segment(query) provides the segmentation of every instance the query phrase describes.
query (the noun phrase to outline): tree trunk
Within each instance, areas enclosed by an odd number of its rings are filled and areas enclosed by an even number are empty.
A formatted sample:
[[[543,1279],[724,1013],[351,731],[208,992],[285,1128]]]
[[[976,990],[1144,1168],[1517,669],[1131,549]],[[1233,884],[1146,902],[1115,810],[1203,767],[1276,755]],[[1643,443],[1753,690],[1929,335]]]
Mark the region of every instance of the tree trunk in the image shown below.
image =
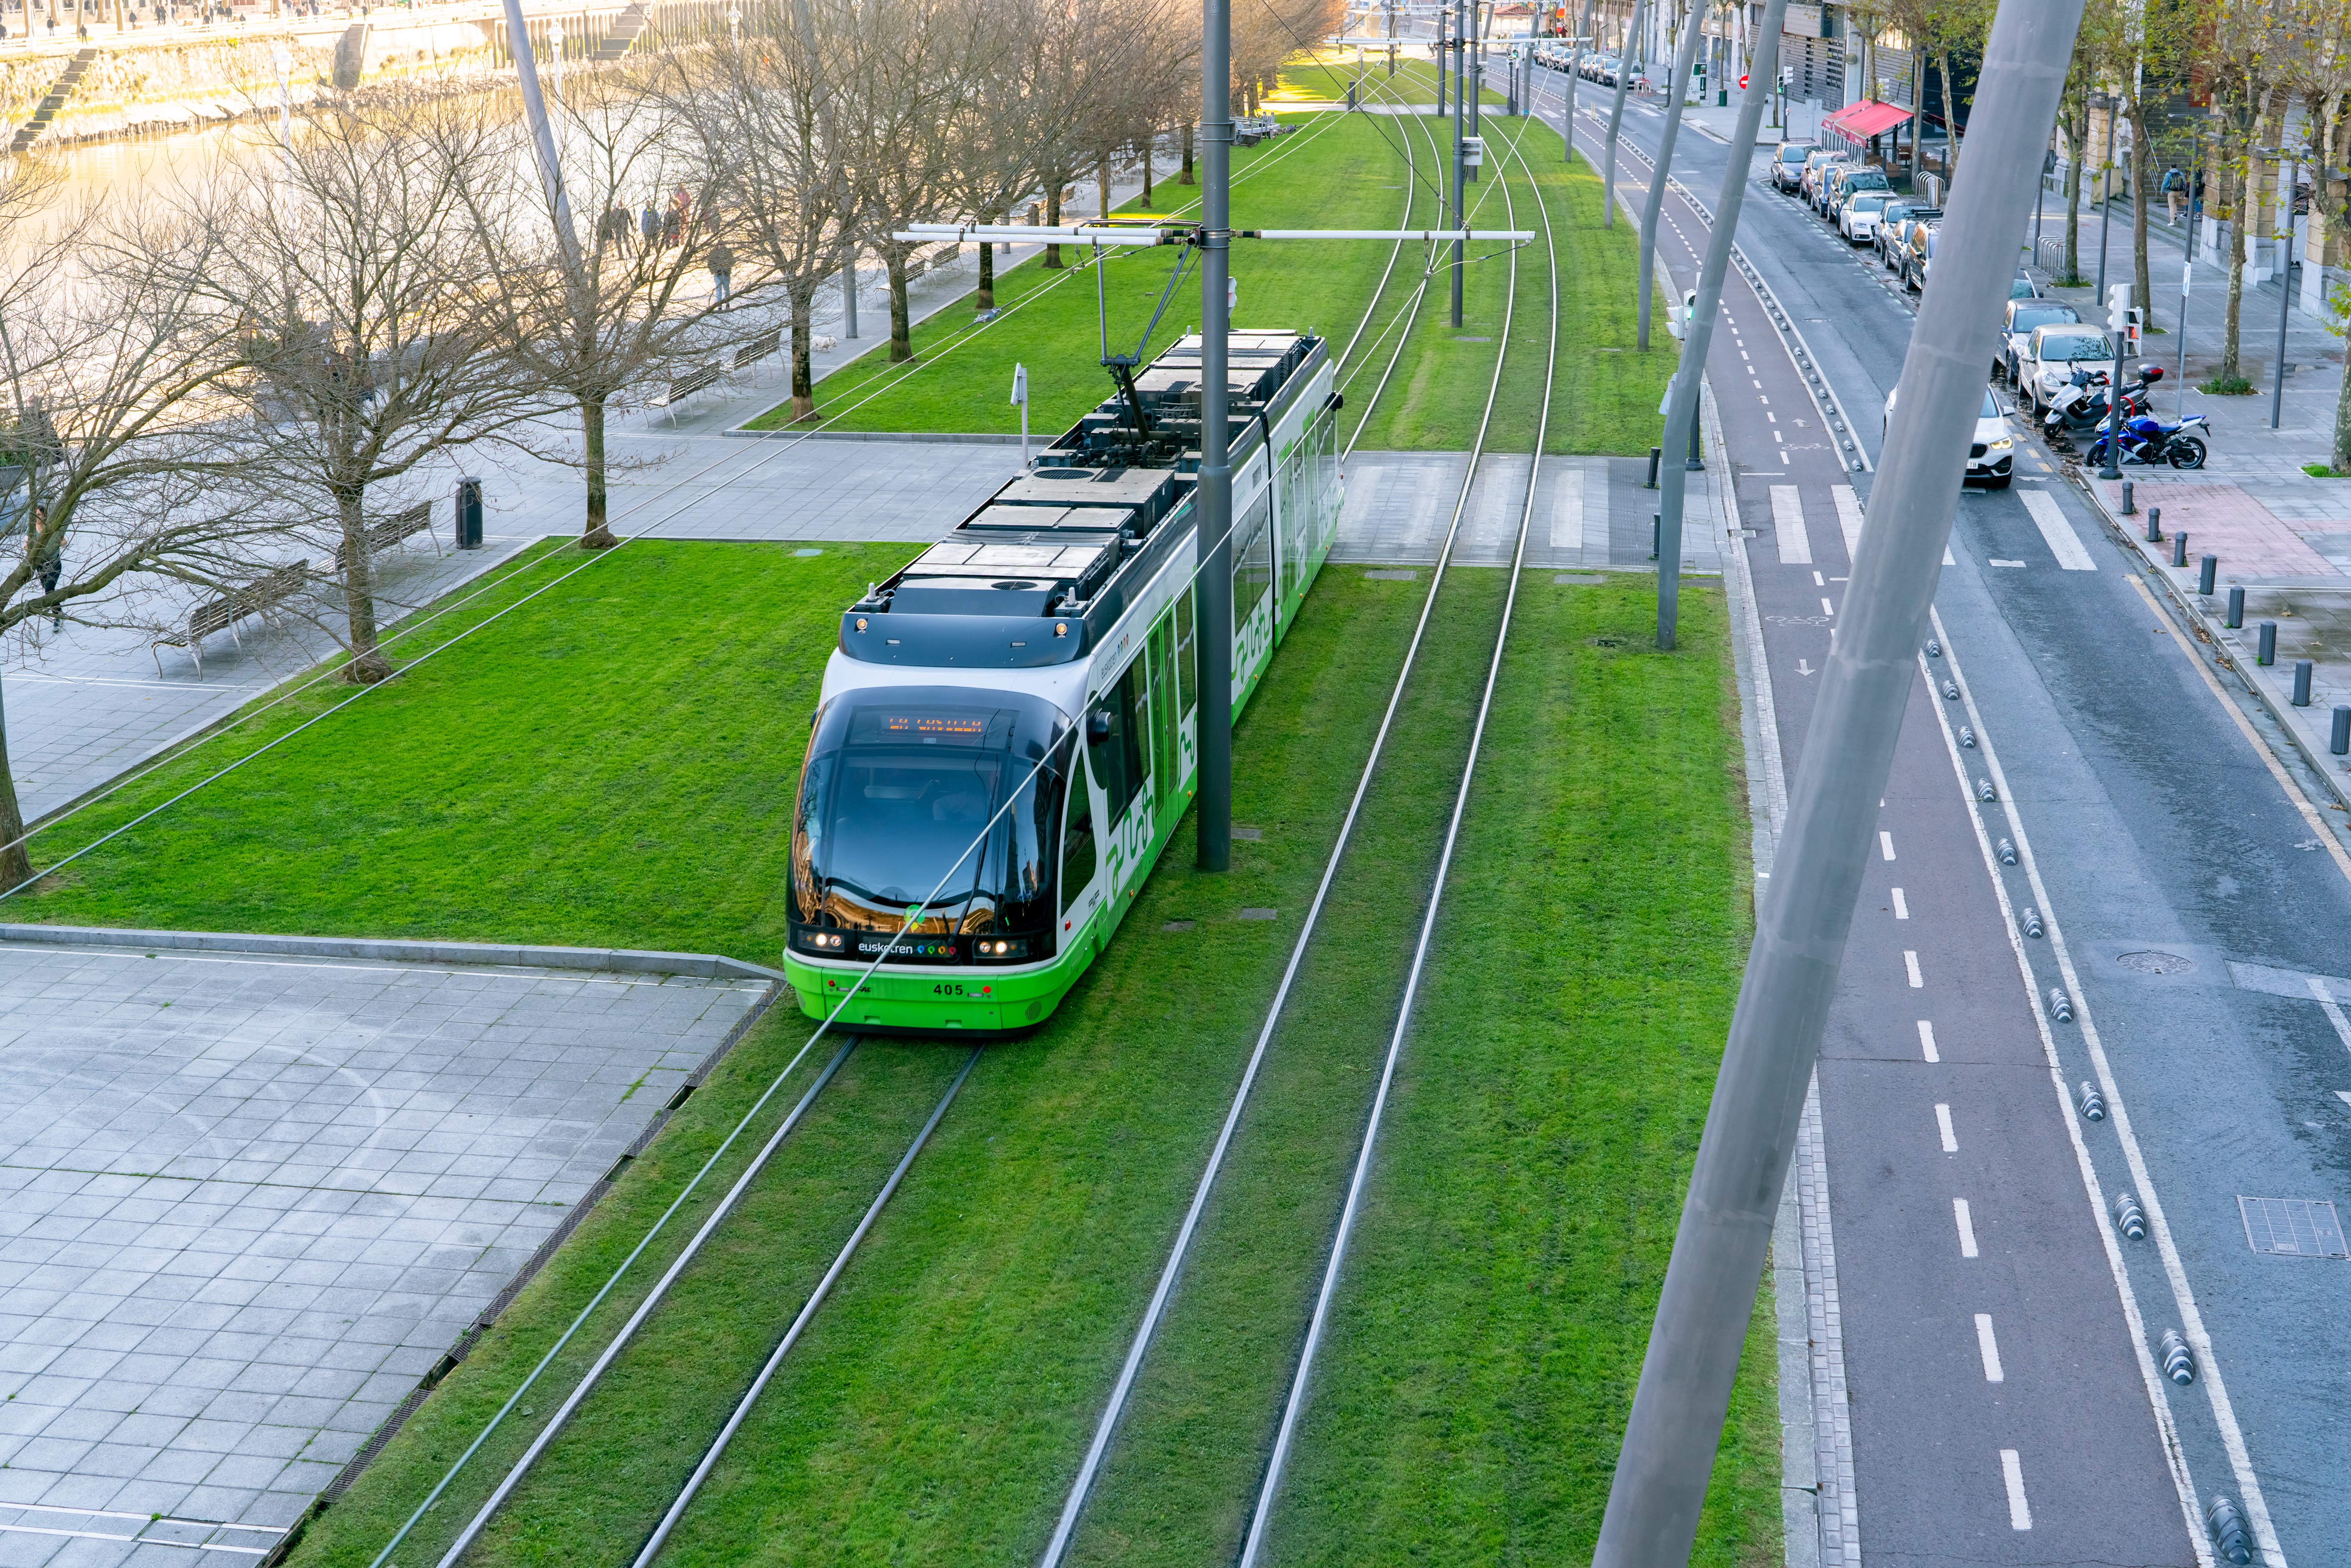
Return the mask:
[[[2339,383],[2330,465],[2336,474],[2351,474],[2351,373],[2338,378]],[[9,797],[8,809],[13,810],[13,797]],[[0,776],[0,784],[5,784],[5,778]],[[0,763],[5,763],[5,757],[0,757]]]
[[[2069,125],[2069,139],[2072,142],[2066,185],[2066,210],[2064,255],[2064,275],[2059,281],[2062,287],[2078,287],[2081,282],[2079,246],[2080,216],[2084,163],[2080,152],[2086,140],[2086,131],[2079,137],[2074,137]]]
[[[13,889],[30,880],[34,873],[27,846],[20,841],[26,836],[19,800],[7,755],[5,711],[0,711],[0,891]]]
[[[814,286],[808,281],[795,281],[789,292],[792,336],[790,406],[793,423],[805,422],[814,416],[813,380],[811,363],[811,325]]]
[[[1961,137],[1949,51],[1945,50],[1938,55],[1938,70],[1944,100],[1944,115],[1947,130],[1945,175],[1947,182],[1955,177],[1957,161],[1960,146]]]
[[[372,562],[366,546],[362,487],[352,486],[337,495],[345,563],[343,575],[350,660],[341,677],[350,685],[372,685],[389,677],[392,668],[381,652],[371,587]]]
[[[2134,281],[2136,301],[2145,310],[2147,330],[2156,330],[2148,247],[2149,206],[2155,193],[2150,188],[2152,154],[2148,143],[2144,101],[2134,97],[2127,118],[2134,131],[2131,154],[2133,202]]]
[[[2231,234],[2228,287],[2222,354],[2216,379],[2226,383],[2241,381],[2240,338],[2244,270],[2247,257],[2245,219],[2250,204],[2247,199],[2248,181],[2243,172],[2232,170],[2227,173],[2231,199],[2229,207]]]
[[[1153,204],[1153,137],[1147,134],[1140,142],[1143,205],[1147,212]]]
[[[580,542],[583,549],[599,549],[615,547],[620,542],[608,528],[608,467],[606,444],[606,399],[601,393],[580,399],[583,435],[583,460],[587,489],[586,522]]]
[[[1923,171],[1922,137],[1925,73],[1923,51],[1912,47],[1910,56],[1913,67],[1911,90],[1913,103],[1908,130],[1909,141],[1909,163],[1914,191],[1917,177]]]
[[[908,293],[907,256],[908,247],[904,244],[893,243],[883,247],[889,297],[890,326],[889,363],[895,364],[913,362],[914,356],[911,345],[911,321]]]
[[[1060,225],[1062,183],[1058,171],[1050,181],[1047,188],[1044,212],[1045,226],[1055,227]],[[1047,244],[1041,267],[1046,269],[1060,269],[1064,266],[1059,244]]]
[[[1190,186],[1196,184],[1195,169],[1195,125],[1189,121],[1183,126],[1181,151],[1181,169],[1178,181],[1181,185]]]
[[[1100,201],[1099,218],[1106,220],[1112,212],[1113,183],[1111,171],[1111,161],[1107,154],[1098,159],[1097,176]]]
[[[995,242],[983,240],[979,246],[976,297],[976,311],[984,313],[995,309],[995,268],[994,262]]]

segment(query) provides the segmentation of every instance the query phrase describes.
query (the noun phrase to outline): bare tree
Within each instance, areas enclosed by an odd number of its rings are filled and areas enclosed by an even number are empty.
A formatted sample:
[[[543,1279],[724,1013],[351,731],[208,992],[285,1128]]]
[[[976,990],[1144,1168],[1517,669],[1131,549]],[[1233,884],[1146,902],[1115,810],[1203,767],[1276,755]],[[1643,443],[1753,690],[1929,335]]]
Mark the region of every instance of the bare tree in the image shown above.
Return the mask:
[[[333,550],[340,602],[328,619],[351,654],[345,679],[369,685],[392,674],[380,646],[369,497],[381,486],[405,486],[431,465],[486,441],[531,445],[534,418],[550,408],[549,388],[521,359],[493,303],[501,298],[496,266],[459,197],[481,164],[509,156],[499,118],[479,100],[401,91],[327,102],[298,123],[285,157],[228,162],[207,198],[224,213],[215,264],[187,284],[222,308],[249,312],[250,430],[241,462],[256,514],[307,531]]]
[[[702,53],[674,58],[664,89],[667,109],[716,177],[744,252],[759,268],[753,285],[782,293],[789,308],[792,338],[790,404],[795,421],[814,415],[812,350],[814,301],[819,288],[840,269],[860,222],[854,184],[836,126],[845,76],[840,16],[846,0],[757,0],[745,13],[740,41],[716,43]]]
[[[226,261],[222,234],[208,223],[101,205],[67,217],[41,239],[26,235],[20,221],[39,173],[20,163],[0,177],[0,253],[12,258],[0,276],[0,369],[7,408],[0,431],[0,527],[12,547],[0,559],[0,634],[36,643],[70,619],[84,624],[154,630],[173,581],[219,593],[251,577],[272,551],[267,527],[245,515],[224,481],[235,474],[237,449],[228,432],[241,366],[239,319],[190,280]],[[32,876],[20,806],[0,720],[0,885],[14,886]]]
[[[2288,69],[2287,86],[2302,108],[2303,157],[2311,167],[2311,200],[2314,213],[2337,242],[2351,242],[2351,190],[2340,176],[2345,166],[2351,163],[2351,6],[2343,0],[2281,0],[2280,29]],[[2328,465],[2336,473],[2351,473],[2351,372],[2340,378]],[[2340,336],[2351,329],[2345,313],[2351,298],[2338,285],[2327,301],[2331,326]]]
[[[608,413],[614,399],[710,355],[723,340],[716,298],[695,287],[726,233],[716,213],[717,172],[691,139],[679,136],[647,71],[625,65],[571,75],[556,100],[559,156],[571,208],[592,215],[591,233],[563,245],[520,124],[509,123],[485,143],[495,156],[477,156],[462,144],[444,149],[454,198],[486,266],[477,284],[486,328],[505,340],[518,371],[577,408],[586,492],[581,545],[597,549],[618,543],[609,528]],[[679,220],[675,244],[664,230],[647,244],[631,210],[634,196],[667,203]],[[463,141],[473,138],[473,127],[460,120],[446,127]]]

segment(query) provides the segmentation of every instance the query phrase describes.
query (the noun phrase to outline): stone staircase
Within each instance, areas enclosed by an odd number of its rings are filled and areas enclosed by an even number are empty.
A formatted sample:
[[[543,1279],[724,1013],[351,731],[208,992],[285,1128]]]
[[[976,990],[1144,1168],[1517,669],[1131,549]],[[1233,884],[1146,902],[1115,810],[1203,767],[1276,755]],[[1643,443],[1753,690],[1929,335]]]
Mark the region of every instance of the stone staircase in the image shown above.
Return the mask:
[[[646,5],[640,1],[627,5],[612,21],[611,28],[600,40],[591,60],[597,62],[615,61],[628,54],[647,24]]]
[[[72,96],[87,70],[96,60],[99,52],[96,47],[86,47],[78,51],[54,83],[50,91],[37,107],[31,119],[16,131],[9,149],[12,153],[23,153],[37,142]]]

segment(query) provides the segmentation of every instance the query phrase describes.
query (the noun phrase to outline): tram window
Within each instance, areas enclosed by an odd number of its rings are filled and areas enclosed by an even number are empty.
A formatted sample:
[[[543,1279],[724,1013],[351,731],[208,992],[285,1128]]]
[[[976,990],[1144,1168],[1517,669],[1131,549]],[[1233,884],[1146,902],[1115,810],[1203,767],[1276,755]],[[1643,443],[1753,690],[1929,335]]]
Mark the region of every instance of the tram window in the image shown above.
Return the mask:
[[[1194,643],[1194,596],[1188,590],[1178,598],[1176,609],[1176,707],[1179,716],[1191,705],[1196,681]]]
[[[1103,785],[1112,821],[1120,820],[1144,783],[1145,775],[1142,739],[1144,664],[1139,657],[1122,675],[1114,687],[1098,699],[1094,712],[1107,715],[1110,733],[1101,741],[1089,740],[1088,752],[1096,777]]]
[[[1081,765],[1071,770],[1061,852],[1061,907],[1066,915],[1073,900],[1092,883],[1096,872],[1097,859],[1091,792],[1085,767]]]
[[[1270,487],[1253,504],[1237,533],[1234,558],[1234,624],[1236,634],[1268,595],[1272,586],[1272,545],[1270,528],[1273,496]]]
[[[1148,643],[1152,667],[1152,698],[1151,708],[1154,767],[1161,781],[1161,798],[1163,805],[1178,781],[1176,737],[1180,716],[1171,668],[1175,638],[1172,617],[1163,618],[1152,632]]]

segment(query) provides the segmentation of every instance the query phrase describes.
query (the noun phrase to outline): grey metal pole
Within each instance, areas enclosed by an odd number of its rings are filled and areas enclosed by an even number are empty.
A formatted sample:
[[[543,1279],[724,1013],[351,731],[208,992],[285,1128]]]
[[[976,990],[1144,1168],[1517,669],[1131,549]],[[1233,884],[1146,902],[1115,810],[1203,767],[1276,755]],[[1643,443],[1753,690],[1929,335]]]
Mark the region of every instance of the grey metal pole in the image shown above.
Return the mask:
[[[1457,72],[1457,98],[1466,101],[1468,135],[1475,137],[1480,134],[1480,116],[1482,91],[1484,31],[1478,0],[1466,0],[1466,14],[1460,34],[1466,68]]]
[[[1694,62],[1698,34],[1698,15],[1701,0],[1692,0],[1683,20],[1681,38],[1675,56],[1665,125],[1643,209],[1640,228],[1636,350],[1646,351],[1649,349],[1656,234],[1669,178],[1689,74]],[[1669,441],[1666,450],[1676,449]]]
[[[578,239],[561,176],[555,146],[520,0],[505,0],[504,8],[509,47],[517,65],[526,117],[540,173],[552,213],[558,243],[566,265],[576,278],[582,264]]]
[[[2111,204],[2116,124],[2116,100],[2110,95],[2105,95],[2109,126],[2109,134],[2104,166],[2100,172],[2101,238],[2098,273],[2095,297],[2102,308],[2105,300],[2112,210]]]
[[[1207,550],[1206,563],[1196,575],[1199,631],[1198,787],[1196,800],[1196,865],[1203,871],[1224,872],[1229,868],[1231,834],[1231,725],[1233,616],[1228,359],[1230,223],[1229,204],[1231,124],[1229,46],[1230,0],[1203,0],[1202,129],[1205,138],[1202,174],[1202,410],[1201,464],[1196,489],[1196,548]]]
[[[854,340],[860,336],[857,311],[857,271],[853,249],[842,267],[840,278],[844,302],[844,337]]]
[[[1465,101],[1468,97],[1467,69],[1457,68],[1454,123],[1455,148],[1453,190],[1454,227],[1458,230],[1465,229],[1467,163],[1465,136]],[[1465,243],[1458,238],[1453,241],[1450,271],[1450,325],[1458,329],[1464,324],[1464,288]],[[1468,37],[1467,0],[1456,0],[1462,19],[1457,28],[1457,49]]]
[[[1577,85],[1580,78],[1580,57],[1584,48],[1593,46],[1593,17],[1594,0],[1585,0],[1580,37],[1573,46],[1564,89],[1562,119],[1563,161],[1572,164],[1573,158],[1573,127]]]
[[[2282,240],[2278,273],[2281,293],[2277,353],[2274,365],[2273,403],[2270,429],[2280,429],[2289,317],[2292,297],[2291,284],[2294,246],[2294,177],[2299,162],[2283,165],[2284,176],[2281,181],[2280,201],[2286,226]]]
[[[2184,260],[2179,330],[2179,340],[2175,421],[2184,419],[2185,375],[2185,361],[2188,340],[2188,325],[2189,303],[2192,292],[2192,261]]]
[[[1787,0],[1767,0],[1756,57],[1748,72],[1749,87],[1745,91],[1699,280],[1694,318],[1685,330],[1681,366],[1669,390],[1663,452],[1678,450],[1677,441],[1696,447],[1700,384],[1731,253],[1763,115],[1776,86],[1778,42]],[[1668,650],[1676,646],[1679,571],[1688,465],[1659,462],[1658,646]]]
[[[2032,182],[2053,121],[2085,0],[2014,0],[2001,6],[1989,38],[1969,170],[1956,183],[1942,234],[1943,280],[1926,294],[1910,342],[1895,416],[1904,430],[1887,438],[1844,612],[1828,659],[1689,1187],[1593,1559],[1594,1568],[1667,1568],[1687,1562],[1857,895],[1963,477],[1966,446],[1982,395],[1984,323],[1998,318]]]
[[[1437,89],[1436,116],[1441,120],[1445,116],[1447,110],[1447,69],[1445,60],[1446,37],[1446,14],[1440,4],[1436,16],[1436,38],[1432,57],[1436,74]]]
[[[1634,0],[1634,7],[1618,53],[1619,62],[1605,145],[1604,180],[1604,227],[1613,228],[1615,214],[1614,190],[1617,163],[1617,147],[1630,74],[1630,57],[1633,40],[1640,26],[1645,0]]]

